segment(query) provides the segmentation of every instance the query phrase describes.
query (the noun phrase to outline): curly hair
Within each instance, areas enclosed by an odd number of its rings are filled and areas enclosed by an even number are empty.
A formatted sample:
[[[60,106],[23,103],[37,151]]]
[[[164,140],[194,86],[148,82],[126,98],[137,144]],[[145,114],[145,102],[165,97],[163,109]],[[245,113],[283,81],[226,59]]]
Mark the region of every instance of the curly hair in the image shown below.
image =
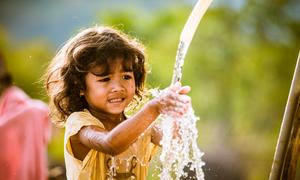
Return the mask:
[[[82,31],[69,40],[58,52],[49,65],[45,78],[45,84],[50,100],[51,115],[53,122],[59,125],[63,125],[66,119],[71,113],[88,108],[88,105],[84,97],[80,96],[80,91],[86,90],[85,77],[91,68],[97,65],[102,65],[105,69],[105,71],[109,71],[109,63],[118,58],[122,58],[124,68],[133,70],[136,88],[135,91],[135,100],[138,101],[142,99],[144,90],[144,85],[146,73],[144,46],[136,40],[115,29],[108,27],[92,27]]]

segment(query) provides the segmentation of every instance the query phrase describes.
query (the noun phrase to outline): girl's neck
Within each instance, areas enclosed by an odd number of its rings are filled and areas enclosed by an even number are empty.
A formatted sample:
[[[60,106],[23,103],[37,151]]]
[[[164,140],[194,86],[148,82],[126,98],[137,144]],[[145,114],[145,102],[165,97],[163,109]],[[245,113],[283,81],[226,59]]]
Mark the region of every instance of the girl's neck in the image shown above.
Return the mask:
[[[126,119],[124,113],[118,114],[117,115],[109,114],[98,111],[96,111],[92,109],[89,109],[90,113],[100,121],[102,122],[106,129],[110,130],[117,126],[119,124],[125,119]]]

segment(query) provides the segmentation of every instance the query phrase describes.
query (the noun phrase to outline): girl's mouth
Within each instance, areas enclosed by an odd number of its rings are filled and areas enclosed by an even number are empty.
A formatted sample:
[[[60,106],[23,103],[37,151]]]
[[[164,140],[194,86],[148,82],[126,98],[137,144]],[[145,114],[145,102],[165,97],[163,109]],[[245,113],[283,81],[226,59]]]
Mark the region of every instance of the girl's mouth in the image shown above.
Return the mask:
[[[114,99],[109,99],[108,102],[111,103],[116,103],[123,102],[125,98],[112,98]]]

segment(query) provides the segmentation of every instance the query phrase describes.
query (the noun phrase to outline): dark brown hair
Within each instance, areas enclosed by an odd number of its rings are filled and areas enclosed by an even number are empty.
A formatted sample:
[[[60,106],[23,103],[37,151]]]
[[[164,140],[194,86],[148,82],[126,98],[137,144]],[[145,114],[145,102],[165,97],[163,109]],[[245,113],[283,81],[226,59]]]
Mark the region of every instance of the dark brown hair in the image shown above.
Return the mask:
[[[80,97],[80,91],[86,89],[85,81],[85,77],[91,68],[97,65],[104,66],[109,72],[109,64],[117,58],[122,58],[124,68],[132,68],[134,74],[136,87],[135,94],[135,100],[142,99],[143,95],[145,77],[146,75],[144,47],[135,39],[133,39],[119,31],[108,27],[92,27],[82,31],[69,40],[59,51],[53,59],[48,68],[45,79],[47,91],[50,97],[50,107],[53,121],[58,124],[63,123],[70,114],[77,111],[82,111],[83,109],[88,107],[84,97]]]

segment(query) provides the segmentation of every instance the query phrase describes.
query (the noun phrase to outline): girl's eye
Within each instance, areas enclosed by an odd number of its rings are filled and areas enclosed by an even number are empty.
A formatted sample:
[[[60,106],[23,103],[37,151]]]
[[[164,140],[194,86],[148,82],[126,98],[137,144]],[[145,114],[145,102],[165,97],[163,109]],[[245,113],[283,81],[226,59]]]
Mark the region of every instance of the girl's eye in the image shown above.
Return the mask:
[[[130,75],[123,75],[123,79],[127,80],[132,79],[132,76]]]
[[[110,79],[111,78],[108,77],[98,80],[100,82],[106,82],[110,80]]]

